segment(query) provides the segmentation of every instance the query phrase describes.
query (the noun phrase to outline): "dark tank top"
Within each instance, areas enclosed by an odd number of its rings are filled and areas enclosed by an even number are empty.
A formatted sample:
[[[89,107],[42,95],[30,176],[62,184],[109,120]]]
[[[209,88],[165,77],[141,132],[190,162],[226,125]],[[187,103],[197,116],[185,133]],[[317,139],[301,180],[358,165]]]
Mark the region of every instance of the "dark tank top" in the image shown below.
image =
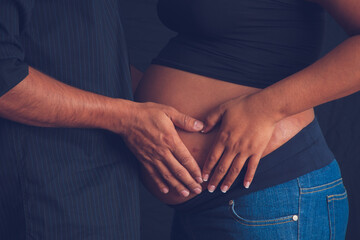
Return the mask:
[[[178,32],[177,36],[171,39],[152,63],[182,70],[220,80],[258,88],[265,88],[304,68],[317,60],[321,48],[324,20],[324,12],[318,5],[301,0],[158,0],[158,13],[161,20],[171,30]],[[180,211],[194,211],[220,204],[226,204],[228,200],[235,196],[246,194],[285,182],[326,166],[334,160],[334,156],[327,145],[316,118],[286,143],[260,160],[254,179],[249,189],[245,189],[242,185],[246,169],[244,168],[229,191],[225,195],[218,189],[213,193],[205,192],[182,204],[171,206]]]
[[[153,64],[163,65],[221,80],[243,85],[259,88],[264,88],[304,68],[315,61],[318,57],[321,49],[324,21],[324,11],[319,5],[302,0],[158,0],[158,14],[162,22],[170,29],[178,33],[153,61]]]

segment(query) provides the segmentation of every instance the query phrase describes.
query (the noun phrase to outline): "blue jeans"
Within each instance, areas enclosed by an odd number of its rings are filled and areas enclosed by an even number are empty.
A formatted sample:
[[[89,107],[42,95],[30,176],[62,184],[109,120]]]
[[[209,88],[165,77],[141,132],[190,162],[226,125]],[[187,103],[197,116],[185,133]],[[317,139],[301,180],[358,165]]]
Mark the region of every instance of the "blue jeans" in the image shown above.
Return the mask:
[[[346,190],[343,184],[339,167],[335,160],[325,167],[302,176],[298,178],[282,184],[235,198],[214,208],[190,211],[191,212],[175,212],[172,230],[172,240],[208,240],[267,239],[271,240],[280,239],[314,239],[318,240],[327,239],[345,239],[348,216],[348,203]]]

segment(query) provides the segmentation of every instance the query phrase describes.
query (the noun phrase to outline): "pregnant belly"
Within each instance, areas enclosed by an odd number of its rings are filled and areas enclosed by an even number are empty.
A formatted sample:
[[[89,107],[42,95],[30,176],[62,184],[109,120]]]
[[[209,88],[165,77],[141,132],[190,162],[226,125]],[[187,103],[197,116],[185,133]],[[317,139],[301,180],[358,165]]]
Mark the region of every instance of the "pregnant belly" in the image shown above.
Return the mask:
[[[141,102],[154,102],[168,105],[173,107],[182,112],[200,120],[204,119],[209,111],[220,104],[237,97],[244,96],[260,91],[260,89],[239,85],[210,78],[158,65],[151,65],[147,71],[139,84],[135,94],[135,100]],[[267,155],[282,145],[298,133],[298,132],[312,121],[314,117],[313,108],[306,111],[289,117],[278,122],[272,137],[265,151],[263,156]],[[218,128],[217,126],[214,130],[207,134],[195,133],[189,133],[178,129],[178,133],[180,137],[201,168],[205,161],[208,153],[215,139]],[[178,204],[193,198],[196,194],[192,194],[186,198],[180,195],[171,188],[169,194],[164,194],[159,191],[150,177],[143,170],[142,175],[144,184],[152,194],[165,203],[170,204]],[[203,183],[203,189],[206,190],[206,183]]]

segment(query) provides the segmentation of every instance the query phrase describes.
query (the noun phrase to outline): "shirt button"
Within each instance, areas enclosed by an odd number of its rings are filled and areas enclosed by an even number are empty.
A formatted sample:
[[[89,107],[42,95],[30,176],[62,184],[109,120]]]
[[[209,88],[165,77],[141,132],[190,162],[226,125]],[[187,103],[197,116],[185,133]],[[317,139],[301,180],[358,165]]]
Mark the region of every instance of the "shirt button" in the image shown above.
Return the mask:
[[[233,199],[232,201],[231,199],[229,202],[229,205],[233,205],[234,203]]]
[[[292,221],[298,221],[298,216],[297,215],[293,215],[292,219],[294,220]]]

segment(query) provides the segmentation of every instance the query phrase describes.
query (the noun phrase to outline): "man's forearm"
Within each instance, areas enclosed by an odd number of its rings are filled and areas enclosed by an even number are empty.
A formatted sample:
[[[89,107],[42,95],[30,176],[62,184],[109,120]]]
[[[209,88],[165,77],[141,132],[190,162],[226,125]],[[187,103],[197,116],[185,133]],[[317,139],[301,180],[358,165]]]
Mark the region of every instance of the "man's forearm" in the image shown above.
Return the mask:
[[[312,65],[297,73],[257,93],[250,97],[254,101],[265,111],[266,111],[278,121],[282,119],[313,107],[342,97],[347,96],[360,90],[360,36],[356,36],[348,39],[324,57]]]
[[[8,119],[26,124],[43,127],[68,127],[97,128],[110,129],[112,124],[110,120],[114,119],[114,113],[120,116],[126,112],[129,101],[111,98],[85,91],[69,86],[54,79],[30,67],[28,76],[16,86],[0,98],[0,116]]]

